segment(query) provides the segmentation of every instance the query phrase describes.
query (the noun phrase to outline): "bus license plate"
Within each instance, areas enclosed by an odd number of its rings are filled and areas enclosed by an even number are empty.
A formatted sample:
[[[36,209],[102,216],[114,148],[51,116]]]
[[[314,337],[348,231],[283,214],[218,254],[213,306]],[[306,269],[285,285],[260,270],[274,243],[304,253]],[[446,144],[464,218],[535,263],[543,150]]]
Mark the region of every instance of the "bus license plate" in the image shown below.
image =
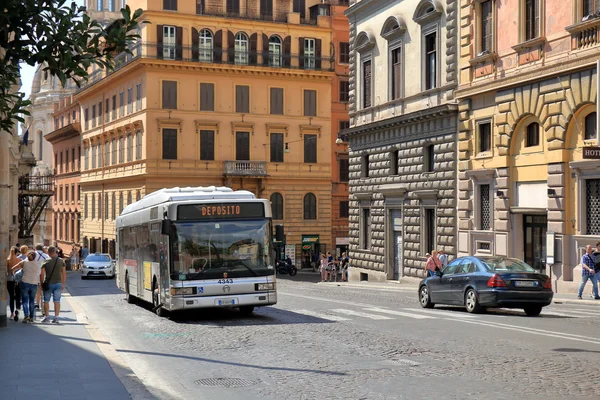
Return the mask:
[[[227,298],[225,299],[219,299],[215,300],[215,305],[220,306],[227,306],[239,304],[236,298]]]

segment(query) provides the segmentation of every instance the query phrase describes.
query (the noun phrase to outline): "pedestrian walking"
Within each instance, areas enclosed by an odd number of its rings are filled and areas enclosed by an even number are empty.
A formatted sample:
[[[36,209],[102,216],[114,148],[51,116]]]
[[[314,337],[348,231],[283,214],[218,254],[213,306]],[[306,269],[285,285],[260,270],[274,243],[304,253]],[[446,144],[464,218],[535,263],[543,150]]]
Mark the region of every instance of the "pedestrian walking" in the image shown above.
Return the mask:
[[[348,281],[348,270],[349,260],[347,256],[346,257],[346,252],[343,252],[341,257],[340,258],[340,265],[342,276],[342,281]]]
[[[589,244],[586,248],[586,253],[581,257],[582,275],[582,281],[580,285],[578,295],[578,299],[582,299],[583,290],[588,280],[591,280],[592,284],[593,294],[595,299],[600,299],[598,292],[598,287],[596,278],[595,267],[595,258],[593,254],[593,246]]]
[[[431,253],[431,256],[427,259],[426,264],[426,272],[428,277],[431,276],[435,276],[435,272],[441,270],[442,265],[440,260],[439,259],[437,254],[438,254],[437,250],[433,250]]]
[[[328,250],[327,255],[327,267],[328,281],[333,281],[336,279],[336,275],[337,273],[334,258],[331,253]]]
[[[443,249],[438,251],[438,257],[442,265],[442,271],[448,264],[448,256]]]
[[[70,257],[71,257],[71,268],[74,270],[78,270],[79,264],[79,259],[78,261],[79,256],[78,252],[79,253],[74,244],[73,245]]]
[[[22,268],[23,274],[19,287],[20,287],[23,306],[24,316],[23,323],[31,323],[35,321],[35,297],[40,278],[38,265],[35,261],[36,255],[35,251],[32,250],[27,253],[26,259],[20,261],[12,267],[12,273],[14,274],[18,269]]]
[[[15,319],[13,320],[18,321],[21,307],[21,295],[19,285],[19,283],[15,281],[14,276],[13,267],[21,261],[18,257],[20,250],[16,247],[11,247],[9,256],[7,259],[7,288],[9,297],[10,319]]]
[[[29,251],[29,247],[27,245],[23,245],[19,247],[20,251],[20,253],[17,257],[21,260],[25,260],[27,259],[27,255]]]
[[[35,262],[37,263],[39,272],[41,274],[42,265],[44,261],[50,258],[43,250],[44,248],[42,244],[38,243],[35,247],[36,258]],[[35,302],[35,308],[42,310],[42,290],[38,287],[36,291]]]
[[[327,259],[325,255],[326,254],[321,254],[320,267],[321,278],[321,282],[325,282],[327,277]]]
[[[600,241],[596,241],[596,249],[593,254],[593,255],[595,259],[595,264],[594,269],[596,277],[597,285],[595,286],[600,286]],[[591,297],[594,297],[593,293],[593,289],[592,287],[592,291],[590,294]],[[599,293],[600,295],[600,291],[599,289]]]
[[[64,261],[58,255],[56,248],[53,246],[49,246],[48,251],[49,259],[44,261],[40,280],[42,283],[44,299],[44,318],[41,322],[47,322],[50,320],[49,311],[49,304],[52,296],[54,304],[54,310],[55,314],[52,323],[59,324],[61,294],[64,289],[66,280],[66,267]]]
[[[83,263],[89,254],[89,251],[87,245],[84,245],[82,249],[81,248],[80,262]]]

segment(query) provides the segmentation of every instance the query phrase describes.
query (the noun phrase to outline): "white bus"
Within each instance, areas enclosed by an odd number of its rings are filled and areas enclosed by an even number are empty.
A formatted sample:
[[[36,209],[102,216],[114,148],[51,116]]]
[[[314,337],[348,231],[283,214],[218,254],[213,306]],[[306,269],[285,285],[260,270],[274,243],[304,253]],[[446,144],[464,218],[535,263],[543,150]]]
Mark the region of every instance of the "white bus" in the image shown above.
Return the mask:
[[[117,286],[127,294],[127,302],[134,302],[137,297],[152,303],[157,314],[164,315],[170,311],[214,307],[233,307],[248,315],[257,306],[273,305],[277,302],[275,269],[273,262],[272,217],[270,203],[265,199],[256,198],[251,192],[211,186],[205,187],[161,189],[126,207],[117,219]]]

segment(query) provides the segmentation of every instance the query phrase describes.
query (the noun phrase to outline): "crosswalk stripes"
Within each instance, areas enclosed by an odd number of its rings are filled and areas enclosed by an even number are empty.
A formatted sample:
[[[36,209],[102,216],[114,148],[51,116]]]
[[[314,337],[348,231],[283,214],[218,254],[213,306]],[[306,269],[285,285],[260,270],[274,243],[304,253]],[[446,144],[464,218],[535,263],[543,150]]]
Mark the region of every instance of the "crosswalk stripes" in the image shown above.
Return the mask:
[[[346,309],[333,309],[329,311],[331,311],[337,313],[354,316],[362,317],[371,319],[376,320],[390,320],[394,318],[390,317],[381,315],[373,314],[357,311]]]
[[[387,314],[406,317],[417,319],[437,319],[437,317],[428,315],[415,314],[401,311],[390,310],[386,309],[378,308],[372,307],[374,308],[364,308],[365,311],[373,312],[377,312]]]
[[[477,315],[468,314],[461,310],[451,311],[435,309],[430,310],[428,309],[410,309],[410,310],[427,314],[436,315],[444,317],[459,318],[467,318],[465,319],[477,318]]]
[[[295,313],[301,314],[320,319],[338,322],[339,321],[346,321],[350,320],[349,318],[341,317],[336,315],[326,314],[322,312],[318,312],[313,310],[309,310],[304,309],[300,310],[294,310],[294,314]]]

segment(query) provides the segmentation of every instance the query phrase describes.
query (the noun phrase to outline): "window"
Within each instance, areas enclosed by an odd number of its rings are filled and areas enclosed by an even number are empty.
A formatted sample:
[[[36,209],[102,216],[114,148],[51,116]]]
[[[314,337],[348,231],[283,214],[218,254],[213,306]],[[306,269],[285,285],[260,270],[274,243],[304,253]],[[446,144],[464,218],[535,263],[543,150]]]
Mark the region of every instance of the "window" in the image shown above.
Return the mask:
[[[204,13],[204,1],[206,0],[196,0],[196,14],[200,14],[199,15]]]
[[[109,99],[107,98],[105,101],[105,119],[105,123],[108,123],[110,119],[109,117],[110,117]]]
[[[301,19],[304,19],[306,10],[305,0],[293,0],[293,12],[295,13],[299,13]]]
[[[164,25],[163,28],[163,44],[162,42],[163,59],[168,60],[174,60],[176,57],[176,26],[168,26]]]
[[[177,160],[177,129],[163,129],[162,136],[163,134],[162,141],[163,148],[162,151],[162,158],[166,160]]]
[[[124,102],[124,93],[122,90],[119,94],[119,116],[120,118],[124,116],[125,115]]]
[[[304,116],[317,116],[317,94],[316,90],[304,90]]]
[[[280,67],[282,64],[282,43],[280,38],[276,36],[272,36],[269,40],[269,66]]]
[[[397,150],[393,150],[395,151],[391,151],[389,156],[390,158],[390,175],[398,175],[399,173],[399,151]]]
[[[391,69],[390,73],[391,89],[391,100],[395,100],[401,98],[402,82],[402,74],[401,53],[401,49],[402,48],[398,47],[391,50]]]
[[[133,88],[128,88],[127,93],[127,102],[128,100],[127,107],[127,111],[130,115],[133,111]]]
[[[491,219],[490,184],[483,184],[479,186],[479,220],[480,218],[479,225],[480,230],[491,230]]]
[[[349,81],[340,81],[339,84],[339,101],[342,102],[348,102],[349,100]]]
[[[141,83],[137,83],[139,84],[136,84],[136,111],[138,111],[142,109],[141,87],[142,86]]]
[[[339,57],[339,63],[345,64],[349,64],[350,60],[350,44],[347,42],[341,42],[340,44]]]
[[[236,85],[236,113],[249,113],[249,86],[244,86]]]
[[[88,217],[88,197],[86,194],[84,197],[84,218],[87,219]]]
[[[214,153],[214,131],[208,130],[201,130],[200,135],[200,160],[215,160]]]
[[[371,60],[365,60],[362,65],[362,92],[363,108],[371,107],[372,103],[371,102],[371,81],[372,77],[371,70]]]
[[[65,154],[65,172],[68,172],[69,170],[69,151],[70,150],[66,149]]]
[[[89,127],[89,110],[87,107],[84,112],[84,124],[86,131]],[[41,140],[40,143],[42,143]]]
[[[364,178],[368,178],[369,176],[369,155],[363,155],[361,158],[361,177]]]
[[[74,203],[75,201],[75,185],[73,184],[71,184],[71,202]]]
[[[238,0],[227,0],[226,6],[227,14],[232,15],[230,16],[235,16],[239,15],[240,11],[240,1]]]
[[[340,211],[340,218],[349,218],[349,201],[340,201],[339,205]]]
[[[102,122],[102,104],[101,100],[98,104],[98,126],[100,126]]]
[[[110,142],[106,141],[104,144],[104,158],[102,163],[103,164],[101,165],[105,167],[110,165]]]
[[[370,249],[371,245],[371,227],[370,208],[362,208],[362,215],[360,235],[361,233],[361,249]]]
[[[431,208],[425,208],[424,211],[424,249],[429,253],[436,248],[436,232],[435,209]]]
[[[112,140],[112,165],[116,165],[117,163],[117,140],[118,139],[114,138]]]
[[[168,10],[177,11],[177,0],[163,0],[163,8],[164,10]]]
[[[539,0],[525,0],[525,41],[530,40],[539,37]]]
[[[596,13],[598,10],[598,0],[583,0],[582,3],[582,17],[583,17]]]
[[[585,196],[586,206],[585,214],[586,222],[586,235],[600,235],[600,179],[589,179],[585,181],[586,185],[586,192]]]
[[[284,218],[284,213],[283,196],[279,193],[273,193],[270,198],[272,209],[272,218],[275,220],[283,220]]]
[[[200,83],[200,111],[214,111],[214,83]]]
[[[493,47],[493,0],[487,0],[482,2],[480,6],[480,27],[480,52],[488,52],[492,51]]]
[[[96,217],[96,198],[95,194],[92,194],[91,214],[91,219],[95,219]]]
[[[112,120],[115,120],[116,118],[116,102],[117,104],[116,98],[116,94],[112,96],[112,105],[111,116]]]
[[[347,120],[341,120],[343,121],[339,121],[339,130],[342,131],[346,129],[349,129],[350,125],[350,122]]]
[[[104,7],[103,6],[103,0],[97,0],[97,6],[96,4],[97,10],[98,11],[102,11]]]
[[[437,32],[433,32],[425,36],[425,86],[426,90],[432,89],[436,87],[437,65]]]
[[[539,124],[536,123],[532,123],[527,126],[526,131],[526,140],[525,147],[531,147],[540,145]]]
[[[283,133],[270,133],[270,162],[284,162],[284,137]]]
[[[213,62],[213,36],[211,31],[207,29],[202,29],[199,33],[199,61],[204,62]]]
[[[141,192],[142,191],[138,190],[136,192],[136,201],[139,201],[141,198]]]
[[[116,195],[114,191],[112,194],[111,212],[112,220],[115,220],[116,218]]]
[[[65,187],[65,203],[68,203],[70,198],[69,195],[69,187],[67,184]]]
[[[433,144],[429,144],[431,145],[427,145],[424,149],[424,172],[434,172],[435,168],[435,149]]]
[[[236,160],[250,160],[250,137],[249,132],[236,132]]]
[[[128,191],[127,202],[128,205],[132,204],[132,192],[130,191]]]
[[[311,134],[304,134],[304,163],[317,163],[317,135]]]
[[[340,159],[339,162],[339,170],[340,182],[344,182],[345,183],[349,182],[349,160],[347,159]]]
[[[263,20],[264,19],[272,19],[273,13],[273,0],[260,0],[260,14]]]
[[[234,46],[235,57],[234,58],[235,64],[244,65],[248,64],[248,39],[247,35],[239,31],[235,36],[235,48]]]
[[[115,4],[116,0],[109,0],[109,10],[110,12],[114,12],[115,10],[116,5]]]
[[[305,195],[304,200],[304,219],[307,220],[313,220],[317,219],[317,204],[316,197],[313,193],[309,193]]]
[[[478,124],[479,144],[479,153],[487,152],[491,150],[491,124],[492,123],[488,122]]]
[[[89,168],[89,158],[90,148],[88,147],[87,146],[84,150],[84,170],[88,170]]]
[[[129,162],[133,161],[133,138],[132,134],[128,134],[127,137],[127,162]]]
[[[97,166],[97,146],[93,145],[92,146],[91,150],[92,154],[92,169],[95,169]]]
[[[120,215],[123,211],[124,207],[124,196],[123,192],[120,192],[119,197],[119,213]]]
[[[584,138],[585,140],[596,139],[597,132],[596,131],[596,116],[597,116],[596,112],[592,112],[585,117],[585,133]]]
[[[95,128],[97,124],[96,117],[96,105],[93,105],[92,108],[92,128]]]
[[[124,139],[125,138],[121,137],[119,139],[119,163],[124,163],[124,144]]]
[[[162,81],[162,109],[177,109],[177,81]]]
[[[304,58],[303,60],[305,69],[314,69],[316,66],[316,40],[313,38],[304,38]]]
[[[107,193],[105,193],[104,200],[104,213],[103,217],[104,219],[108,219],[109,215],[109,194]]]
[[[284,115],[283,92],[283,88],[270,88],[270,114],[277,115]]]
[[[142,136],[141,131],[138,130],[135,135],[136,139],[136,160],[140,160],[142,157]]]

